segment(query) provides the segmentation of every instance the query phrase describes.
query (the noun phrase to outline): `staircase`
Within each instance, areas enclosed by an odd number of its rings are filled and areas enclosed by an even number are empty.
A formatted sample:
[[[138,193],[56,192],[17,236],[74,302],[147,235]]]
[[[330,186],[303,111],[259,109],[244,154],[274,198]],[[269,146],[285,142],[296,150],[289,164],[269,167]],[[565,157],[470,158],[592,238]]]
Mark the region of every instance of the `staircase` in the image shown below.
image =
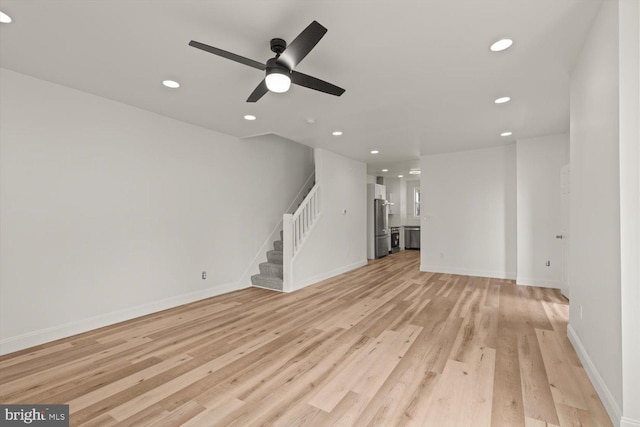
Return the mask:
[[[298,199],[297,208],[293,214],[283,214],[283,230],[279,234],[280,240],[273,241],[273,249],[266,252],[267,261],[259,264],[259,274],[251,276],[251,282],[253,286],[281,291],[290,291],[290,284],[292,280],[291,263],[294,257],[319,214],[318,185],[310,178],[305,185],[306,190],[303,197]],[[288,243],[286,249],[283,243],[286,239]],[[285,274],[285,267],[288,272]],[[311,187],[306,187],[309,183]]]
[[[274,241],[274,248],[266,253],[267,257],[267,262],[259,263],[259,268],[260,274],[251,276],[251,281],[253,286],[282,291],[283,289],[283,232],[280,230],[280,240]]]

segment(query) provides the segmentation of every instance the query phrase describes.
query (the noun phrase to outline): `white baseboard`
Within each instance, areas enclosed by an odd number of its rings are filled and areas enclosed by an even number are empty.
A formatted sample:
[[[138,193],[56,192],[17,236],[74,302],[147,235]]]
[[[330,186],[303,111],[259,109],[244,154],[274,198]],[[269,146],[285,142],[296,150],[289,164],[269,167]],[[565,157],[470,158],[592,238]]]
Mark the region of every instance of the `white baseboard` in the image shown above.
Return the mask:
[[[251,285],[250,287],[258,288],[260,289],[264,289],[276,292],[284,293],[286,291],[271,288],[255,285]]]
[[[319,282],[347,272],[363,266],[368,264],[366,259],[344,266],[335,269],[303,280],[295,283],[292,291],[296,291],[305,287]]]
[[[636,420],[625,417],[622,417],[620,423],[620,427],[640,427],[640,420]]]
[[[562,282],[557,280],[540,279],[524,277],[517,277],[516,282],[517,285],[532,286],[548,288],[560,289],[562,286]]]
[[[621,416],[621,411],[619,406],[589,356],[577,334],[570,323],[567,328],[567,335],[584,367],[586,372],[603,404],[613,424],[622,427]],[[627,423],[634,420],[627,419]],[[632,426],[635,424],[627,424],[627,426]]]
[[[452,274],[470,276],[493,278],[516,280],[516,272],[493,271],[477,270],[462,268],[455,268],[424,264],[420,264],[420,271],[448,274]]]
[[[6,354],[78,334],[160,311],[241,289],[249,286],[240,286],[235,283],[228,283],[203,290],[167,298],[162,300],[95,316],[89,318],[47,328],[12,337],[0,339],[0,355]]]

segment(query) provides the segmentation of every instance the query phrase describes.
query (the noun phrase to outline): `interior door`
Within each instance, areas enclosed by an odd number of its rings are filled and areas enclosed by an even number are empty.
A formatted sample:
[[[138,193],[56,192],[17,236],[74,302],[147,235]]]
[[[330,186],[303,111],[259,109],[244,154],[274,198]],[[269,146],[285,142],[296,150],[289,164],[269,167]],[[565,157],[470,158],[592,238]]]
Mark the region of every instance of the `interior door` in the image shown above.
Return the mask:
[[[570,204],[569,200],[570,196],[570,168],[568,164],[561,167],[561,187],[560,191],[561,195],[560,205],[561,209],[561,227],[560,234],[556,236],[562,246],[562,278],[561,291],[566,298],[570,298],[570,293],[568,275],[569,242],[569,212]]]

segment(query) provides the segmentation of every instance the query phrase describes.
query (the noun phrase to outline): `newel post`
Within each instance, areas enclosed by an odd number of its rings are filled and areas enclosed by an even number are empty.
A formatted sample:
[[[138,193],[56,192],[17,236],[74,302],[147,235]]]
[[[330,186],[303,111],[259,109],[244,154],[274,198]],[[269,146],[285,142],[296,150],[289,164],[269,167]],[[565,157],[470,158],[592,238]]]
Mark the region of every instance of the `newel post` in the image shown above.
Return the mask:
[[[283,292],[291,292],[293,289],[293,273],[292,269],[293,247],[293,214],[284,214],[283,217]]]

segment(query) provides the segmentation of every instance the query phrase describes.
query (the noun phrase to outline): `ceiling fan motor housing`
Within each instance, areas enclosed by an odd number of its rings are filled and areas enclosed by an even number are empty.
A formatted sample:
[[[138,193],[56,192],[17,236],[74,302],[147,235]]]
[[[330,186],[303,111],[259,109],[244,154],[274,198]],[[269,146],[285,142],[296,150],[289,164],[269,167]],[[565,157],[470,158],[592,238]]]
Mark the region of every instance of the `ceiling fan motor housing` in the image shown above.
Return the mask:
[[[281,74],[289,74],[292,72],[287,67],[277,62],[277,58],[271,58],[267,61],[266,66],[266,73],[267,75],[273,73],[273,72],[277,72]]]
[[[270,47],[271,51],[272,51],[278,55],[282,54],[286,48],[288,46],[287,45],[286,41],[280,38],[272,38],[270,42]]]

